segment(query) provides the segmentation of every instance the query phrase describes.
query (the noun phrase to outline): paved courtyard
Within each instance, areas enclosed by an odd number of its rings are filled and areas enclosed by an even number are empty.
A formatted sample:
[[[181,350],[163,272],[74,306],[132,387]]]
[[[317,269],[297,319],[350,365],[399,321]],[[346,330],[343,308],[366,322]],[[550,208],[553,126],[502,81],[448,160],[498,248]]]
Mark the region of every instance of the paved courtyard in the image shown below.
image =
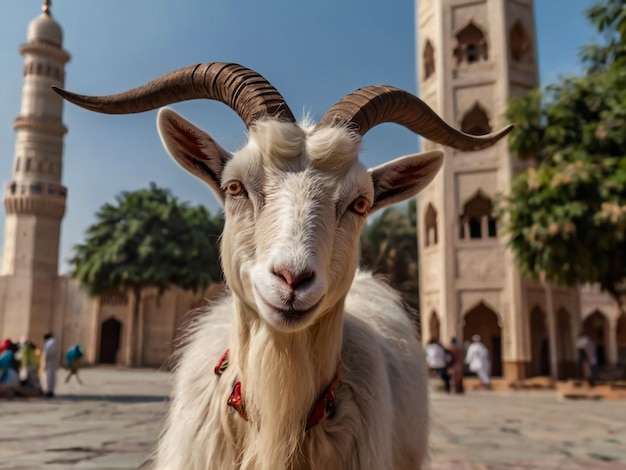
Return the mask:
[[[470,392],[464,396],[448,396],[435,392],[432,396],[433,417],[431,450],[433,470],[494,469],[555,469],[622,470],[626,468],[626,401],[561,401],[552,392]],[[169,374],[146,370],[126,370],[88,369],[80,372],[85,383],[82,387],[73,381],[68,385],[60,383],[57,399],[0,400],[0,469],[136,469],[146,458],[155,442],[161,420],[167,408]]]

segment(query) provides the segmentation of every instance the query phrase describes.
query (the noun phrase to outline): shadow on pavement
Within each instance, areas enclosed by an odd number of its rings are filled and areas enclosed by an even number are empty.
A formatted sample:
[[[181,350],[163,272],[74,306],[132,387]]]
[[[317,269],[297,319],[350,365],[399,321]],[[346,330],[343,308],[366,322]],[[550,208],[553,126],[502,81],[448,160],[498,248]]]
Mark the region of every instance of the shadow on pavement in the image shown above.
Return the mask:
[[[77,395],[58,395],[52,400],[59,401],[74,401],[78,402],[87,401],[103,401],[121,403],[146,403],[167,402],[170,398],[167,396],[143,395],[97,395],[83,394]]]

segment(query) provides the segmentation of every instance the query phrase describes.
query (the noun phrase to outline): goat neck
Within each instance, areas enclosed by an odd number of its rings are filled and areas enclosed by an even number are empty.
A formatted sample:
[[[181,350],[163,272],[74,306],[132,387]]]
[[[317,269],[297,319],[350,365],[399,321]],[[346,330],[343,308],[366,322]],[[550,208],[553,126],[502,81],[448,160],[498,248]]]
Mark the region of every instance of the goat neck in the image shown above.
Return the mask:
[[[236,314],[235,329],[231,352],[242,388],[242,396],[249,422],[237,424],[247,428],[244,462],[248,459],[251,466],[265,465],[263,462],[253,462],[255,455],[264,455],[253,450],[265,448],[265,457],[268,448],[284,454],[272,456],[268,461],[275,462],[292,462],[297,458],[299,447],[304,439],[305,427],[311,408],[323,391],[333,379],[339,366],[342,341],[343,299],[315,323],[300,331],[287,333],[278,331],[265,323],[252,308],[235,298]],[[284,443],[278,447],[277,442]]]

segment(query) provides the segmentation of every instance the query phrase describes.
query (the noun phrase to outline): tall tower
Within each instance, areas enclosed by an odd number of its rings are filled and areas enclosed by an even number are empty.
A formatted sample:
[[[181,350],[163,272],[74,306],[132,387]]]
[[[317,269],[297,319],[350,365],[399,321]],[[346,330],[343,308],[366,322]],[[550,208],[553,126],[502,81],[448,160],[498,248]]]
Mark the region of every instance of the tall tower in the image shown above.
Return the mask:
[[[470,153],[444,148],[444,165],[434,182],[420,194],[418,214],[420,241],[420,295],[423,339],[436,335],[446,344],[453,335],[467,344],[473,334],[480,334],[492,357],[492,374],[513,380],[533,375],[533,340],[540,349],[548,338],[549,325],[545,315],[539,319],[541,337],[530,338],[530,309],[537,304],[545,310],[545,293],[540,286],[531,285],[521,277],[493,212],[494,198],[509,192],[513,175],[521,169],[521,163],[510,155],[506,139],[491,148]],[[506,123],[504,116],[508,100],[538,85],[533,0],[417,0],[417,61],[421,97],[447,122],[469,134],[482,135],[503,127]],[[547,349],[537,361],[551,361]],[[424,149],[430,150],[436,145],[423,140]]]
[[[22,98],[20,113],[13,126],[17,135],[13,164],[12,180],[6,185],[4,199],[6,213],[5,234],[1,274],[7,278],[3,310],[3,337],[18,338],[24,334],[39,342],[44,331],[51,328],[55,286],[58,270],[60,227],[65,212],[67,189],[61,184],[62,168],[63,137],[67,130],[62,121],[62,98],[51,91],[51,85],[63,87],[65,75],[64,67],[71,57],[62,47],[62,29],[52,16],[50,9],[50,0],[45,0],[42,14],[31,22],[28,28],[27,43],[20,46],[19,50],[24,59]]]

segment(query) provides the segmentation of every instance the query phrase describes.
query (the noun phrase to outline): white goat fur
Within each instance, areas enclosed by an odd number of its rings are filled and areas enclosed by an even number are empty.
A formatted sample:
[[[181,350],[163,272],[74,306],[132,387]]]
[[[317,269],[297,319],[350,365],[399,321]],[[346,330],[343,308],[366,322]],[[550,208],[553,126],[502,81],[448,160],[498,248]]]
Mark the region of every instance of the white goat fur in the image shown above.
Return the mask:
[[[159,131],[166,147],[176,162],[208,183],[224,204],[226,220],[221,249],[225,278],[232,294],[207,309],[190,331],[175,371],[172,404],[154,459],[155,470],[282,469],[420,469],[426,459],[429,427],[426,367],[417,335],[397,292],[365,273],[357,273],[359,235],[366,217],[350,209],[357,198],[366,197],[371,212],[414,195],[432,179],[441,165],[441,152],[407,156],[368,171],[357,161],[361,136],[342,128],[318,128],[266,119],[250,127],[248,144],[231,156],[209,136],[167,108],[159,113]],[[305,431],[305,424],[312,406],[338,372],[340,377],[335,389],[336,415]],[[275,273],[276,266],[285,266],[293,272],[308,271],[315,273],[294,295]],[[226,404],[236,381],[241,381],[248,422]],[[212,369],[226,349],[230,349],[228,369],[218,378]],[[234,197],[228,194],[227,182],[240,181],[247,192]],[[305,312],[297,319],[280,317],[280,307]],[[194,166],[194,161],[201,161],[213,174]]]

